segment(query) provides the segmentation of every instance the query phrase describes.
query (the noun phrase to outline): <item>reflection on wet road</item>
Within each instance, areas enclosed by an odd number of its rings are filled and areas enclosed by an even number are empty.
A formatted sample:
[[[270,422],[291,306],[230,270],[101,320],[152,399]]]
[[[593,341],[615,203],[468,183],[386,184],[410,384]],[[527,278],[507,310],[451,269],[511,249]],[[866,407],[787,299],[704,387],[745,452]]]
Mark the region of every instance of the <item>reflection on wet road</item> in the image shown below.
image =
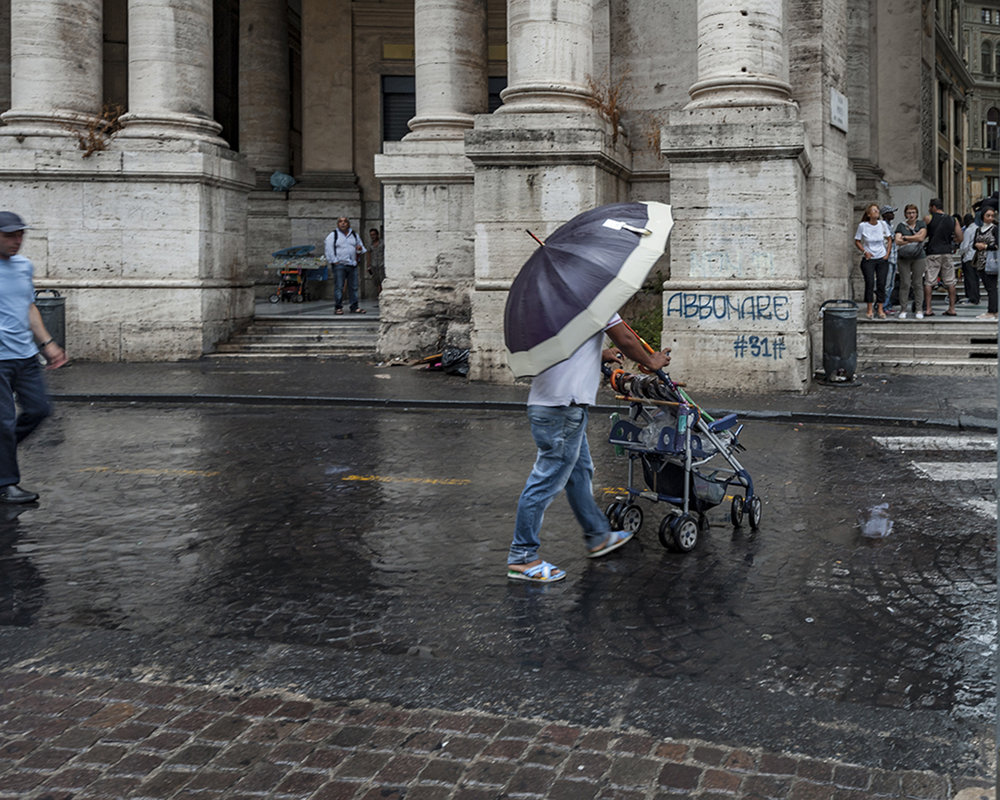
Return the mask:
[[[663,551],[655,532],[663,509],[645,503],[646,520],[637,540],[606,560],[588,561],[573,517],[562,498],[548,511],[543,530],[543,554],[570,573],[564,583],[543,588],[507,582],[504,567],[515,505],[534,452],[521,415],[270,407],[64,407],[23,451],[24,484],[43,493],[42,504],[0,524],[0,624],[86,626],[136,631],[172,639],[219,637],[347,648],[623,676],[654,676],[902,709],[938,709],[982,720],[993,714],[994,524],[981,510],[995,503],[992,477],[934,481],[910,464],[996,460],[980,443],[938,449],[889,447],[873,438],[874,429],[757,423],[746,426],[744,461],[766,503],[759,532],[731,528],[727,502],[708,513],[713,527],[691,555]],[[594,416],[590,434],[600,488],[624,486],[627,464],[605,444],[606,421]],[[863,536],[858,518],[883,502],[893,525],[887,536]]]

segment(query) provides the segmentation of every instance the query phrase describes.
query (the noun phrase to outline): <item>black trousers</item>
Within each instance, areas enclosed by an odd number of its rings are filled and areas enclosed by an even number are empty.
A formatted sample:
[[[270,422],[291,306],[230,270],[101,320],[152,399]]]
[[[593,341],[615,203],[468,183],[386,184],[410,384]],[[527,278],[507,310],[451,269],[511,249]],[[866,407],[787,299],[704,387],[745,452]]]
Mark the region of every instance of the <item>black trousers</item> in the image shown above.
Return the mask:
[[[962,266],[964,291],[966,299],[972,304],[979,304],[981,301],[981,296],[979,282],[979,270],[972,266],[972,261],[963,261]]]
[[[991,274],[984,271],[980,273],[986,290],[988,305],[987,312],[995,314],[998,312],[998,298],[997,294],[998,274]]]
[[[884,259],[862,259],[860,266],[864,281],[864,302],[884,304],[886,283],[888,272],[888,260]]]

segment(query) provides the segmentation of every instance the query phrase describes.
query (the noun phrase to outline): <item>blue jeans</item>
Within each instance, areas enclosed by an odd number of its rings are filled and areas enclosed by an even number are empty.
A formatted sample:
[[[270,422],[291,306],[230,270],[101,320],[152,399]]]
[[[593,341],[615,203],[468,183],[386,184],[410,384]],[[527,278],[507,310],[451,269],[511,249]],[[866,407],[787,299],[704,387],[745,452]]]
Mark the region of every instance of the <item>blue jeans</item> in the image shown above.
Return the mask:
[[[335,285],[334,290],[335,307],[341,310],[343,303],[343,286],[346,277],[348,282],[349,290],[350,309],[354,311],[359,307],[358,290],[358,273],[356,265],[336,263],[333,267]]]
[[[891,261],[888,261],[888,269],[886,281],[885,296],[885,301],[883,305],[883,310],[888,311],[892,305],[892,299],[897,271],[897,265]]]
[[[592,491],[593,466],[586,435],[588,412],[584,406],[553,407],[530,405],[527,409],[532,435],[538,448],[535,464],[518,501],[514,534],[508,557],[509,564],[523,564],[535,561],[540,546],[539,533],[545,510],[559,492],[565,488],[570,506],[583,530],[588,548],[596,547],[605,540],[610,530],[608,520],[595,502]]]
[[[0,360],[0,487],[19,483],[20,477],[16,452],[17,444],[29,435],[52,412],[41,369],[36,357],[26,359]],[[15,393],[21,410],[19,415],[15,404]]]

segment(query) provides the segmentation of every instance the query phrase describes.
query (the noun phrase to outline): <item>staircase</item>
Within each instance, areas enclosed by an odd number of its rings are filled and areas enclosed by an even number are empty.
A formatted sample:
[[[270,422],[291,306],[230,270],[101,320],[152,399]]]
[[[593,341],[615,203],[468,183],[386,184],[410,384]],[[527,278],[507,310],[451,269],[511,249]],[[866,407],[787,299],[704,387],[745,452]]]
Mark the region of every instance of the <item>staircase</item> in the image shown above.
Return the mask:
[[[209,354],[207,358],[289,358],[343,356],[372,356],[376,352],[379,323],[378,316],[370,312],[364,315],[346,314],[340,315],[290,316],[286,315],[258,316],[244,332],[235,335],[227,342],[218,344],[216,352]]]
[[[967,314],[957,317],[945,317],[937,310],[933,318],[898,320],[894,318],[882,321],[859,317],[857,329],[858,362],[857,372],[880,372],[894,374],[975,376],[996,376],[998,360],[998,325],[996,321],[977,320]]]

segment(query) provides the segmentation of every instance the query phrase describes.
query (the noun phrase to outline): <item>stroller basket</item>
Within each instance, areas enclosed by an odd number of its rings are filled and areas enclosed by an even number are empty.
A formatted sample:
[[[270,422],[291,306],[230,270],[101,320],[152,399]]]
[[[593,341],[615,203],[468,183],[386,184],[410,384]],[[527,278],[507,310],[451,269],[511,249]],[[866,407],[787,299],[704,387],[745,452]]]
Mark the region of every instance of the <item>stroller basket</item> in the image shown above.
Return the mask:
[[[684,466],[675,462],[645,454],[642,459],[643,476],[647,487],[658,494],[675,497],[682,497],[684,492],[683,484],[685,471]],[[689,506],[696,512],[703,513],[723,502],[728,486],[728,481],[715,479],[714,475],[705,476],[693,469],[690,473],[690,481]]]

